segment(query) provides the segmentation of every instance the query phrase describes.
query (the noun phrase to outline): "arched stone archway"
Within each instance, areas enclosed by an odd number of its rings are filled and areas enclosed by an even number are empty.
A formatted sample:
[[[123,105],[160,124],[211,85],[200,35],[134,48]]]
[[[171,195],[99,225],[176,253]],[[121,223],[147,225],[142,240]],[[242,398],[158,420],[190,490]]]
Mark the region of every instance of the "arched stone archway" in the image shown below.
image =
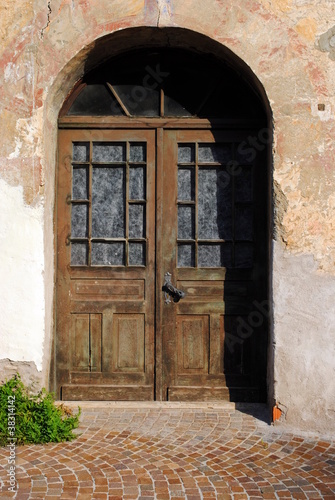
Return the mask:
[[[68,399],[118,399],[201,400],[220,399],[264,401],[266,396],[269,290],[269,202],[271,130],[268,125],[269,108],[261,86],[248,67],[223,47],[204,36],[178,29],[149,29],[130,29],[98,41],[85,61],[85,74],[63,107],[60,117],[60,144],[57,205],[58,241],[57,245],[58,273],[57,283],[58,323],[55,341],[56,363],[52,372],[59,396]],[[167,269],[172,271],[173,280],[186,291],[186,300],[173,308],[163,303],[161,289]],[[112,185],[119,182],[123,194],[115,208],[125,224],[120,228],[106,208],[118,194],[104,190],[111,200],[102,199],[97,190],[99,175]],[[132,172],[137,174],[143,161],[143,194],[141,200],[130,197]],[[99,157],[98,150],[118,144],[124,149],[124,158]],[[132,299],[119,300],[112,287],[127,295],[129,286],[144,288]],[[131,152],[137,143],[147,151],[138,165]],[[193,178],[190,199],[180,192],[189,175]],[[178,155],[186,148],[193,152],[184,166]],[[86,186],[75,186],[80,170],[87,180]],[[174,173],[170,180],[163,180],[167,167]],[[142,226],[141,235],[135,234],[132,227]],[[77,146],[88,150],[84,159]],[[133,37],[138,41],[131,51]]]

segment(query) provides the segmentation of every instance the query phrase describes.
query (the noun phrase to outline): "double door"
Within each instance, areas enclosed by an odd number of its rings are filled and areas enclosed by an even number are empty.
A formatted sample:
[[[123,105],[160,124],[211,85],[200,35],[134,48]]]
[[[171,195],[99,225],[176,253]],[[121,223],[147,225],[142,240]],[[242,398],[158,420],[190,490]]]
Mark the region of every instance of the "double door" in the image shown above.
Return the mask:
[[[60,130],[60,138],[57,200],[56,377],[58,397],[67,400],[166,400],[178,401],[237,400],[261,401],[265,396],[267,317],[256,323],[252,321],[255,304],[263,304],[266,296],[266,197],[261,195],[266,185],[265,167],[259,154],[246,154],[243,145],[248,132],[236,132],[201,130]]]

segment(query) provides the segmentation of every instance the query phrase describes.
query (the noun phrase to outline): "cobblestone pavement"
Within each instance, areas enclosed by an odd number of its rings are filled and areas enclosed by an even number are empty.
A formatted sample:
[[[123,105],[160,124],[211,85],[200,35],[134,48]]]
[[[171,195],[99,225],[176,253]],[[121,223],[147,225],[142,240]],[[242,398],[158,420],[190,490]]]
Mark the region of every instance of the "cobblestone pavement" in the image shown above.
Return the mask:
[[[18,447],[16,451],[16,493],[9,492],[8,461],[9,449],[0,448],[0,464],[1,498],[34,499],[140,499],[144,500],[161,499],[280,499],[284,498],[307,499],[335,499],[335,441],[292,432],[268,425],[264,407],[256,405],[237,405],[238,411],[233,404],[191,404],[127,403],[83,403],[80,429],[80,435],[75,441],[68,443]]]

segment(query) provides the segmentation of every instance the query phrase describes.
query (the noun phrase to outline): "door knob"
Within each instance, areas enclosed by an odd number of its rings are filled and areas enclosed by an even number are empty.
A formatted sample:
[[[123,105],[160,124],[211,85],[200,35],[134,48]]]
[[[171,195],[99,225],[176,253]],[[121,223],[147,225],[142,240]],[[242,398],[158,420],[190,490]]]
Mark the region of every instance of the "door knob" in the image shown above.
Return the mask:
[[[183,298],[185,297],[185,292],[182,291],[173,286],[171,282],[171,275],[168,271],[164,276],[164,281],[165,279],[162,289],[163,293],[164,291],[165,299],[165,303],[168,304],[171,302],[170,296],[171,297],[173,298],[173,302],[177,303],[178,302]]]

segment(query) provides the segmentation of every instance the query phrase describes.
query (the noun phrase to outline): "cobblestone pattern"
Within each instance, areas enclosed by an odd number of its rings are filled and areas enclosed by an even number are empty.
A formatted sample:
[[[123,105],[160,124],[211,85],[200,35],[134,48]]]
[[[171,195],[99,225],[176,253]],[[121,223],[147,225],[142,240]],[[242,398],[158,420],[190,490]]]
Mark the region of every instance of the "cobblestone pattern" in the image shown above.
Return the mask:
[[[34,499],[140,499],[144,500],[161,499],[239,499],[335,499],[335,441],[297,434],[268,425],[263,407],[252,405],[244,405],[237,411],[233,405],[205,405],[196,407],[191,405],[133,404],[96,405],[83,403],[79,438],[70,443],[18,447],[16,451],[17,483],[17,493],[8,493],[8,449],[0,449],[0,466],[1,498]]]

